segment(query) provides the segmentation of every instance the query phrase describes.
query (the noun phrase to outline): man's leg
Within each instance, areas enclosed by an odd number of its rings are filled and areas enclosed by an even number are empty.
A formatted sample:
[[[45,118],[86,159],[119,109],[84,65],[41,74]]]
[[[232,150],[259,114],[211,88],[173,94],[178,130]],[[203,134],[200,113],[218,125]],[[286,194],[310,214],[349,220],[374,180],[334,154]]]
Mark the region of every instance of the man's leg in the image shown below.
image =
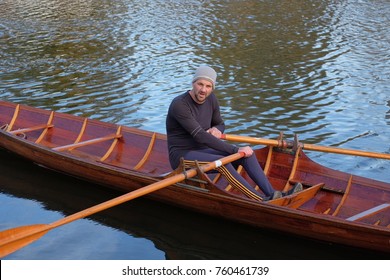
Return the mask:
[[[275,190],[274,190],[272,186],[261,167],[255,155],[252,155],[252,156],[245,158],[240,159],[241,163],[240,163],[244,168],[248,174],[251,179],[257,184],[266,196],[269,196],[273,194]]]

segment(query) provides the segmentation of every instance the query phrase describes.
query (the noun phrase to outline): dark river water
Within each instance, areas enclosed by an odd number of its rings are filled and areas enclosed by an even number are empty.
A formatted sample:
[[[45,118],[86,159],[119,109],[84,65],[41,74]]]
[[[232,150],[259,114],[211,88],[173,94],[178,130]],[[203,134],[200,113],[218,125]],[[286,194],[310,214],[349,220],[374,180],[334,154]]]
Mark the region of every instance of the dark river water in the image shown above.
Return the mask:
[[[205,1],[61,0],[24,1],[20,0],[0,0],[0,99],[165,133],[165,115],[171,99],[190,88],[193,72],[199,65],[208,64],[218,71],[216,91],[229,133],[274,138],[282,131],[288,139],[297,134],[302,142],[390,154],[390,4],[389,0],[355,1],[342,0],[302,1],[294,0],[254,1],[211,0]],[[230,223],[177,209],[141,198],[98,214],[51,231],[38,241],[4,259],[322,259],[381,258],[379,254],[296,238]],[[48,223],[118,195],[113,191],[46,170],[0,150],[0,229],[38,223]],[[324,165],[354,174],[390,182],[390,161],[312,152],[308,155]]]

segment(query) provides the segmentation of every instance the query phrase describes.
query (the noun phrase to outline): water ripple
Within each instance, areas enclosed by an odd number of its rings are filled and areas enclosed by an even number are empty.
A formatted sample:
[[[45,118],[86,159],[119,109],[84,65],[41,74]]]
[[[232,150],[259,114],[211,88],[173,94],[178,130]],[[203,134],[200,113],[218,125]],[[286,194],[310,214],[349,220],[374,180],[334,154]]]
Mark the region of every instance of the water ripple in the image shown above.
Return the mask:
[[[155,1],[115,0],[0,0],[0,99],[165,133],[165,115],[171,99],[188,89],[194,69],[201,64],[211,64],[218,72],[216,93],[230,133],[276,138],[282,130],[288,139],[297,133],[301,142],[386,153],[390,153],[390,32],[388,26],[390,19],[390,4],[388,0],[359,1],[313,0],[236,1],[232,0],[201,1],[197,0]],[[390,182],[390,161],[322,153],[308,152],[310,157],[322,164],[351,173]],[[111,243],[106,246],[112,258],[137,257],[155,258],[155,248],[142,245],[130,254],[112,247],[112,234],[106,234]],[[27,249],[18,257],[42,258],[42,252]],[[91,257],[91,247],[80,246],[77,251],[83,256]],[[44,257],[51,258],[58,256],[58,250],[45,250]],[[134,238],[117,244],[124,248],[134,246]],[[17,215],[9,215],[9,225],[20,219]],[[34,217],[51,218],[41,212]],[[99,226],[95,231],[95,236],[102,236]],[[12,207],[16,214],[22,207]],[[102,245],[101,239],[95,239],[97,245]],[[75,235],[81,240],[86,237]]]
[[[362,1],[355,3],[344,1],[247,1],[245,6],[239,1],[158,1],[142,2],[129,0],[113,1],[44,0],[40,1],[5,0],[0,3],[0,22],[0,80],[0,98],[31,105],[157,131],[165,133],[164,120],[170,100],[190,87],[190,81],[193,70],[198,64],[212,64],[218,72],[217,91],[229,131],[273,138],[282,130],[289,138],[296,133],[309,142],[348,146],[369,142],[371,148],[388,153],[388,147],[383,147],[378,140],[389,139],[389,116],[390,44],[388,27],[390,8],[389,2],[377,0],[374,6]]]

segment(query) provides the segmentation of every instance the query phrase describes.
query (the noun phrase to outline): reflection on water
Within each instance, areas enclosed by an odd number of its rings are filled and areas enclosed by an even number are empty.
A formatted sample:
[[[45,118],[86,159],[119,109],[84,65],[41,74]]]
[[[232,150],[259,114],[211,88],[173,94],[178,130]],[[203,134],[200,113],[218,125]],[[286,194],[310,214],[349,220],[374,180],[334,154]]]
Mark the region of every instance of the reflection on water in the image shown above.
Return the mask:
[[[70,113],[165,133],[164,119],[170,100],[190,87],[190,80],[195,67],[206,63],[215,67],[218,73],[217,91],[229,132],[264,137],[276,137],[281,130],[290,138],[296,132],[303,142],[390,153],[390,94],[390,35],[388,27],[390,4],[387,0],[363,1],[299,1],[295,0],[253,1],[160,1],[44,0],[40,1],[2,0],[0,4],[0,99]],[[386,181],[390,180],[390,161],[313,153],[312,157],[323,164],[349,172]]]

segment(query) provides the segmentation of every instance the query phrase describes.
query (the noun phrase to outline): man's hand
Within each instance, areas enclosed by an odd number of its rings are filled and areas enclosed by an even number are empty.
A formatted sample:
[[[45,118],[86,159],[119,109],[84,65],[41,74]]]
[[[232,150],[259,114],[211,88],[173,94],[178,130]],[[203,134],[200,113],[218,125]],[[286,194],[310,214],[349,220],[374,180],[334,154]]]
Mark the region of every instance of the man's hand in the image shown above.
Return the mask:
[[[238,151],[238,152],[242,152],[246,155],[243,157],[248,157],[252,155],[254,153],[251,147],[250,146],[246,146],[244,147],[240,147]]]
[[[211,128],[206,131],[215,137],[219,139],[221,138],[222,134],[222,133],[218,128],[214,127]]]

